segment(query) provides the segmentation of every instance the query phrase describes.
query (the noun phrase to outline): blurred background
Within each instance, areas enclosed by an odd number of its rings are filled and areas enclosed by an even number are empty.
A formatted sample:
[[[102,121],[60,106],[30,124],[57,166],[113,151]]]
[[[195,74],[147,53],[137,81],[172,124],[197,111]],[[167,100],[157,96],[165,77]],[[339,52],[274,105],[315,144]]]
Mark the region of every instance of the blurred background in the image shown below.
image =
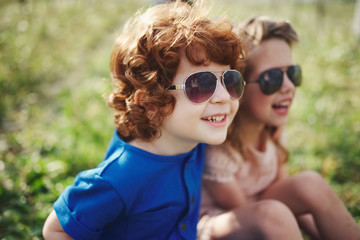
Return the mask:
[[[106,105],[103,95],[110,92],[109,59],[115,38],[123,22],[137,10],[157,2],[148,0],[109,0],[105,1],[87,0],[18,0],[0,0],[0,239],[41,239],[42,226],[54,202],[67,185],[71,184],[79,171],[95,167],[102,159],[114,128],[112,112]],[[288,147],[291,154],[289,164],[291,174],[307,169],[315,170],[323,175],[339,195],[360,225],[360,110],[360,56],[359,17],[355,18],[356,0],[317,0],[311,1],[269,0],[265,1],[223,0],[214,2],[213,16],[226,15],[235,23],[255,15],[267,15],[277,19],[285,19],[291,22],[299,34],[300,42],[293,50],[294,61],[303,67],[303,84],[298,90],[291,112],[288,127]]]

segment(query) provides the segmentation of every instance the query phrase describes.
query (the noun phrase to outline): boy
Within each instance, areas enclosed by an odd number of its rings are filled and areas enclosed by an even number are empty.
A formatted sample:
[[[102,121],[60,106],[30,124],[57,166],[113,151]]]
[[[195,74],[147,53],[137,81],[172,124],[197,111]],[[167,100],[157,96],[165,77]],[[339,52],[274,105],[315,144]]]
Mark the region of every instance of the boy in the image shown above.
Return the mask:
[[[108,103],[115,111],[115,123],[117,127],[109,146],[104,160],[97,168],[82,172],[76,177],[74,185],[68,187],[54,204],[54,209],[46,221],[43,229],[44,239],[195,239],[200,201],[201,179],[204,157],[204,144],[198,143],[219,144],[225,140],[228,127],[235,115],[244,86],[244,82],[240,73],[234,69],[238,69],[244,56],[243,46],[228,21],[219,19],[213,21],[207,18],[203,1],[199,1],[193,6],[177,1],[172,3],[162,4],[150,8],[143,13],[139,13],[127,23],[122,34],[117,39],[111,57],[111,72],[115,88],[108,98]]]

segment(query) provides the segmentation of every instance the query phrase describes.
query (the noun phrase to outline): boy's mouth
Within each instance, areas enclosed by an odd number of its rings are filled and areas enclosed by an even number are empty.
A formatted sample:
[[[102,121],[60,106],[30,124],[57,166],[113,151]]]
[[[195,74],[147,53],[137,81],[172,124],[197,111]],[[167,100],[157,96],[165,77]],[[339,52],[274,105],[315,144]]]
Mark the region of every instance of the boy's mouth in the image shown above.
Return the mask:
[[[211,116],[203,118],[205,120],[213,122],[220,122],[224,120],[226,116],[224,115],[217,115],[215,116]]]

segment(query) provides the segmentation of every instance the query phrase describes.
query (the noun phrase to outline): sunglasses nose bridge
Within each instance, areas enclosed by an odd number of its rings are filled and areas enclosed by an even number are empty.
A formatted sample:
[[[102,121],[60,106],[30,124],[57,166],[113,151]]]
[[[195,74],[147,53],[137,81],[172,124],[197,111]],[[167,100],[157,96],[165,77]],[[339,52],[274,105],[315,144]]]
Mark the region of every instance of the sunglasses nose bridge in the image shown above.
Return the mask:
[[[290,67],[283,68],[281,69],[283,73],[284,76],[283,75],[283,80],[284,82],[284,77],[286,77],[288,81],[289,80],[290,81],[292,85],[294,85],[295,88],[296,86],[294,81],[296,80],[290,78],[294,78],[294,76],[293,76],[294,74],[291,74],[291,70],[292,72],[291,68],[294,66],[290,66]]]
[[[223,80],[224,77],[223,72],[222,74],[218,76],[219,75],[213,74],[215,75],[217,80],[216,83],[216,87],[213,95],[210,101],[214,103],[221,102],[225,102],[230,100],[230,95],[227,90]]]
[[[282,69],[283,73],[283,80],[282,84],[281,89],[285,89],[283,90],[288,91],[290,89],[296,88],[295,87],[295,86],[293,82],[292,81],[289,76],[288,69]]]

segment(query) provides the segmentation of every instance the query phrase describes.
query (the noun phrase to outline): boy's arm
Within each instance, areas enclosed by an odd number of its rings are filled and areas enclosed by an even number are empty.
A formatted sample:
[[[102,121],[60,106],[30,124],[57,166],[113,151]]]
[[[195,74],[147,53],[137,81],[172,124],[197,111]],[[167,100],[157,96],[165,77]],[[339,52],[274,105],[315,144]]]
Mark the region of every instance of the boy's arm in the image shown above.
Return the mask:
[[[45,239],[58,240],[72,240],[72,239],[69,235],[65,233],[60,223],[54,210],[52,210],[52,211],[45,222],[43,229],[43,235]]]
[[[203,179],[203,184],[205,188],[215,201],[221,208],[227,209],[231,209],[243,206],[246,202],[246,199],[244,195],[241,191],[237,182],[234,180],[225,183],[208,180]]]

